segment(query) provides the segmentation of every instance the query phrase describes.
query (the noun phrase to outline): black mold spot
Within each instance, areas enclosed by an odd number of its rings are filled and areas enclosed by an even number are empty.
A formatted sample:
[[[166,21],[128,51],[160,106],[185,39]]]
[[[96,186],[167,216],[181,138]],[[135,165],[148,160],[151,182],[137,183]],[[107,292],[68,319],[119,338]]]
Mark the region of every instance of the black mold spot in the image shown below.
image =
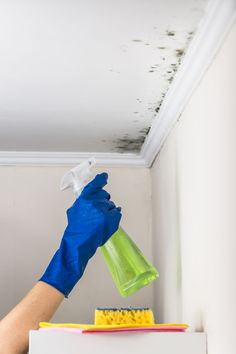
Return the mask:
[[[184,53],[184,49],[182,48],[178,49],[176,49],[175,53],[176,51],[176,56],[178,57],[182,57]]]
[[[140,39],[132,39],[132,43],[133,42],[139,43],[143,41]]]
[[[171,31],[167,30],[166,33],[168,36],[175,36],[175,32],[173,31]]]
[[[164,76],[168,82],[169,84],[173,81],[175,73],[177,72],[178,68],[182,61],[183,56],[185,53],[185,49],[183,48],[179,48],[175,50],[175,53],[177,58],[177,62],[175,63],[171,63],[170,66],[166,72],[166,74]],[[166,75],[168,74],[173,74],[171,75]]]
[[[117,140],[117,144],[116,148],[121,152],[138,152],[140,149],[145,139],[145,136],[141,136],[137,138],[131,138],[125,137]]]
[[[135,112],[137,111],[133,112],[134,114],[138,114],[140,112]]]
[[[162,95],[162,99],[158,102],[158,106],[155,108],[155,112],[158,113],[159,112],[163,102],[165,95],[165,93],[162,93],[161,97]]]
[[[175,73],[177,70],[177,63],[173,64],[171,64],[172,69]]]
[[[154,70],[149,70],[150,73],[154,72]]]
[[[187,33],[190,35],[191,37],[194,33],[194,31],[191,31]]]
[[[149,131],[150,131],[150,127],[145,127],[147,128],[142,128],[139,132],[142,134],[148,135]]]
[[[122,138],[117,140],[116,150],[117,148],[119,152],[136,152],[140,151],[141,147],[144,142],[147,135],[150,129],[150,127],[146,127],[148,128],[144,128],[139,131],[140,135],[140,136],[136,138],[132,138],[127,135],[129,134],[124,134],[126,135]]]
[[[160,47],[162,46],[159,47],[157,48],[163,50],[167,48],[165,47]]]
[[[150,46],[150,44],[149,43],[145,43],[146,46]]]

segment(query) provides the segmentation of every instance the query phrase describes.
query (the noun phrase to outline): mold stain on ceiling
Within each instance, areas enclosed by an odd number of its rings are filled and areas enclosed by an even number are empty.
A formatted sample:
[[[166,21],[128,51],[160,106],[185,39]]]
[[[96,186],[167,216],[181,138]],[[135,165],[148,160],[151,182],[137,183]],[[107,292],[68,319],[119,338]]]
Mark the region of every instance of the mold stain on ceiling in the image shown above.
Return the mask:
[[[55,2],[51,0],[41,2],[6,0],[0,2],[0,56],[1,60],[0,73],[0,151],[122,152],[139,152],[153,122],[158,116],[162,103],[201,20],[205,11],[207,0],[138,0],[117,1],[113,0],[91,1],[65,1]]]

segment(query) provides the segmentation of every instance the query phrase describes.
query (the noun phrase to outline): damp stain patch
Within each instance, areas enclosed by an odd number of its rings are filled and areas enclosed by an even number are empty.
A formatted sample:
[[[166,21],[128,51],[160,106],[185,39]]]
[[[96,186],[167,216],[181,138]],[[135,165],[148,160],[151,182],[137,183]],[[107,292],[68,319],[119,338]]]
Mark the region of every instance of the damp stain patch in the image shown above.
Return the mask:
[[[158,118],[159,113],[165,97],[166,93],[168,92],[169,86],[172,82],[178,69],[181,64],[184,57],[189,44],[195,32],[193,30],[186,33],[186,42],[184,46],[174,49],[174,53],[172,52],[174,55],[172,63],[168,64],[165,68],[165,72],[162,75],[163,79],[166,80],[166,87],[163,91],[160,96],[161,96],[159,100],[156,105],[153,106],[148,108],[148,110],[154,112],[153,120],[154,119]],[[174,31],[166,30],[165,34],[170,37],[174,37],[176,35],[176,31]],[[158,48],[159,50],[170,49],[169,47],[163,46],[159,46]],[[155,68],[152,65],[149,72]],[[165,57],[160,58],[163,60],[164,58]]]
[[[119,152],[123,153],[128,152],[139,152],[141,148],[141,147],[145,140],[145,136],[139,136],[141,137],[131,139],[133,138],[126,137],[118,139],[117,142],[116,148]]]
[[[166,30],[164,33],[165,40],[169,43],[160,43],[158,47],[156,44],[150,44],[147,40],[135,38],[130,41],[136,43],[140,43],[144,45],[150,45],[155,49],[159,49],[159,62],[152,62],[147,71],[149,73],[159,73],[165,83],[159,95],[158,99],[151,103],[147,104],[146,111],[149,118],[149,126],[141,128],[135,133],[137,134],[127,133],[111,141],[114,151],[122,153],[139,153],[149,132],[153,120],[158,119],[159,115],[161,109],[166,95],[178,69],[181,64],[190,41],[196,31],[188,31],[185,35],[185,43],[177,45],[175,42],[177,37],[178,31],[174,30]],[[133,124],[136,126],[141,123],[140,117],[145,117],[140,115],[139,109],[133,111]],[[136,100],[137,104],[145,103],[145,99],[137,97]]]
[[[160,98],[155,105],[151,104],[147,109],[149,113],[154,112],[153,120],[157,118],[166,94],[168,91],[170,85],[174,79],[175,75],[179,68],[185,55],[186,51],[191,40],[196,30],[189,30],[185,35],[185,41],[184,45],[170,49],[174,46],[162,44],[157,47],[160,52],[160,60],[164,62],[167,58],[168,63],[167,65],[160,63],[151,65],[148,72],[151,73],[160,72],[162,79],[166,84],[161,94],[160,93]],[[177,36],[177,30],[166,30],[164,33],[165,37],[173,37],[173,44],[175,40],[175,36]],[[172,56],[172,62],[169,60]]]
[[[135,153],[139,152],[150,130],[150,127],[144,127],[146,128],[142,128],[139,132],[139,136],[136,138],[129,137],[126,133],[123,138],[117,139],[117,141],[115,143],[116,146],[115,147],[118,152],[123,153],[131,152]]]

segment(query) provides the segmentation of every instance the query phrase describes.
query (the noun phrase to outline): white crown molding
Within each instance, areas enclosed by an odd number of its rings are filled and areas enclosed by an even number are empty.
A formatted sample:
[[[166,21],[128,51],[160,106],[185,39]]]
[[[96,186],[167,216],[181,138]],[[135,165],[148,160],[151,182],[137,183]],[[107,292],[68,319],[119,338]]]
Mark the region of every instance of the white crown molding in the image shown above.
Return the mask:
[[[151,166],[170,132],[180,115],[202,77],[212,61],[216,53],[233,23],[236,17],[236,0],[210,0],[204,17],[200,24],[198,29],[177,72],[160,109],[158,117],[154,122],[139,154],[127,153],[91,153],[61,152],[44,152],[6,151],[0,152],[0,165],[73,165],[91,157],[95,157],[98,165],[115,166],[149,167]]]
[[[207,7],[206,12],[179,68],[160,109],[158,117],[153,123],[149,133],[141,150],[140,156],[145,162],[146,166],[151,166],[169,134],[187,103],[196,87],[212,61],[216,53],[233,23],[236,17],[236,0],[211,0]]]
[[[96,160],[96,165],[101,166],[132,166],[141,167],[145,166],[145,161],[138,154],[124,153],[86,153],[64,152],[37,152],[15,151],[6,151],[4,152],[0,152],[0,165],[27,165],[74,165],[79,163],[89,158],[94,157]]]

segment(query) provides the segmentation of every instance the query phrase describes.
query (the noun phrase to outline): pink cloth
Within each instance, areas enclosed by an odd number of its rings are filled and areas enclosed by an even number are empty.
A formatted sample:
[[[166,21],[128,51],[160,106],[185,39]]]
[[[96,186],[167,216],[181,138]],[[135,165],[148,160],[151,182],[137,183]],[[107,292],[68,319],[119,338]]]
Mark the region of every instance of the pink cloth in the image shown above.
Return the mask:
[[[132,332],[184,332],[186,331],[186,327],[178,326],[169,326],[161,327],[155,326],[157,327],[144,327],[132,328],[134,327],[128,328],[123,328],[103,329],[95,329],[97,330],[87,329],[74,328],[64,327],[50,327],[40,328],[40,331],[60,331],[73,333],[80,334],[85,333],[83,334],[98,333],[112,333],[127,332],[125,333]]]
[[[83,333],[105,333],[132,332],[183,332],[187,329],[184,327],[147,327],[140,327],[138,328],[116,328],[112,329],[90,330],[92,329],[83,330]]]

